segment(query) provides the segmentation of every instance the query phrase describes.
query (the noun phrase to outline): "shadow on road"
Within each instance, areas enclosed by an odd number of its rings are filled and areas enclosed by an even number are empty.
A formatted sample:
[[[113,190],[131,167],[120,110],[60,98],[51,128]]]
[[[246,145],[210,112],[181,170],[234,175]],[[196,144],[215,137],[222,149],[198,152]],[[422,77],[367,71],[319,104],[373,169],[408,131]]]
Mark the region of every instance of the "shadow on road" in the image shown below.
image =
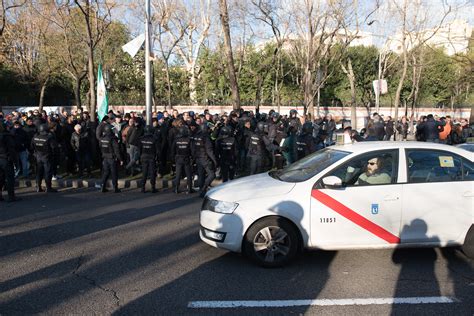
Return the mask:
[[[329,268],[337,252],[317,251],[299,256],[293,263],[283,268],[274,268],[270,269],[259,267],[243,256],[233,253],[228,253],[216,259],[208,261],[178,278],[128,303],[117,311],[115,315],[122,315],[143,314],[147,315],[158,314],[189,314],[200,312],[205,314],[237,312],[241,314],[253,314],[256,310],[243,309],[225,310],[201,309],[197,310],[188,308],[188,304],[193,301],[267,300],[316,299],[330,278]],[[303,216],[303,210],[300,205],[290,201],[285,201],[275,205],[271,208],[274,213],[292,219],[295,223],[300,224]],[[289,308],[295,313],[303,313],[309,308],[306,306]],[[236,216],[232,219],[232,227],[241,227],[241,219]],[[220,226],[215,230],[230,231],[226,223],[221,221]],[[264,313],[272,313],[271,309],[266,308]],[[308,237],[307,232],[302,232],[304,238]],[[237,235],[242,236],[244,232],[238,231]],[[267,258],[264,252],[261,257]],[[281,218],[275,222],[281,223]],[[282,312],[277,309],[273,312]]]
[[[435,271],[435,263],[438,257],[435,248],[406,249],[398,248],[393,252],[392,259],[394,263],[401,266],[395,290],[394,297],[399,298],[424,296],[437,297],[441,294],[438,280]],[[428,228],[426,222],[421,219],[415,219],[409,225],[405,225],[401,232],[401,240],[403,244],[404,235],[419,242],[427,242],[440,243],[438,236],[427,236]],[[393,304],[392,309],[392,315],[399,315],[407,312],[406,306],[399,304]]]
[[[44,245],[50,245],[55,244],[97,232],[132,223],[153,216],[174,210],[175,209],[196,202],[196,198],[192,197],[158,204],[148,207],[139,207],[139,199],[137,199],[137,207],[107,213],[88,218],[49,226],[30,230],[25,232],[14,233],[0,237],[0,257],[6,256],[16,252],[23,251]],[[70,202],[66,199],[63,204],[68,206]],[[114,206],[109,201],[109,206]]]

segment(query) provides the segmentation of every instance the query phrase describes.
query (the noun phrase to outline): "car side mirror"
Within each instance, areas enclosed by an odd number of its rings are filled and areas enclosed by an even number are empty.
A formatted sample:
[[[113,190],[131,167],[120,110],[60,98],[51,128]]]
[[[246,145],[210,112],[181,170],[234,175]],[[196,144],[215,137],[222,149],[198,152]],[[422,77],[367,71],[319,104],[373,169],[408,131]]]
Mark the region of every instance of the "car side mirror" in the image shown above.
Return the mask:
[[[342,181],[339,177],[335,176],[329,176],[322,179],[322,182],[325,188],[335,189],[336,188],[340,188],[343,186]]]

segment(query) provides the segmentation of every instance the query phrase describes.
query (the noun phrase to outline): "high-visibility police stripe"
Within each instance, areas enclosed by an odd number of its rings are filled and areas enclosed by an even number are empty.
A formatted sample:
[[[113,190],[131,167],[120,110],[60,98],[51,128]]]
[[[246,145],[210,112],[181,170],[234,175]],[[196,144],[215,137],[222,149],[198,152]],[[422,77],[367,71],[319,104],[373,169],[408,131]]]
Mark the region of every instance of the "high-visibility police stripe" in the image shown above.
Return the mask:
[[[356,212],[344,205],[328,195],[324,193],[319,190],[312,190],[312,197],[314,198],[323,204],[354,223],[364,229],[370,232],[376,236],[392,244],[396,244],[400,243],[400,238],[394,235],[380,226],[370,221]]]

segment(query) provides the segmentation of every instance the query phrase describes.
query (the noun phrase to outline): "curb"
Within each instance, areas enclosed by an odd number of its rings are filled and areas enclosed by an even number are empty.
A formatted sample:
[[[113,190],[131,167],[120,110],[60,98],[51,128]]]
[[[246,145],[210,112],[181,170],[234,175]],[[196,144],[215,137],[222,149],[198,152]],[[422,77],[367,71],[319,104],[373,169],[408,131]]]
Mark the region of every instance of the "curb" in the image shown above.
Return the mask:
[[[52,187],[57,188],[95,188],[101,185],[101,179],[86,179],[88,180],[80,179],[61,179],[57,180],[52,180]],[[118,179],[118,187],[122,189],[125,188],[129,188],[134,189],[141,188],[142,184],[142,179],[133,180]],[[36,187],[36,180],[20,180],[15,180],[15,188],[25,188]],[[156,184],[156,189],[164,189],[173,188],[173,180],[157,179]],[[213,187],[218,185],[223,182],[220,180],[214,180],[211,185]],[[147,190],[152,188],[148,180],[146,186]],[[112,188],[112,181],[108,180],[107,186]],[[186,181],[182,180],[181,185],[186,185]],[[43,186],[45,186],[45,182],[43,180]]]

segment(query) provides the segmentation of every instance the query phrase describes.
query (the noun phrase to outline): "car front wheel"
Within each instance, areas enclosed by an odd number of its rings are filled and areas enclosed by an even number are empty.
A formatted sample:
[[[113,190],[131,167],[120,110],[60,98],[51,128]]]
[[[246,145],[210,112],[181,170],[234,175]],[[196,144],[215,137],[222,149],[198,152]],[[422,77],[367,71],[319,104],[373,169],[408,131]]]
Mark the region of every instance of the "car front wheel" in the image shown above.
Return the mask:
[[[462,247],[462,249],[466,256],[467,256],[474,259],[474,225],[472,225],[469,230],[467,234],[465,239],[464,244]]]
[[[265,267],[277,267],[282,266],[290,262],[296,256],[299,246],[298,233],[294,226],[288,221],[282,218],[274,217],[269,217],[256,222],[249,229],[244,238],[244,253],[258,264]]]

